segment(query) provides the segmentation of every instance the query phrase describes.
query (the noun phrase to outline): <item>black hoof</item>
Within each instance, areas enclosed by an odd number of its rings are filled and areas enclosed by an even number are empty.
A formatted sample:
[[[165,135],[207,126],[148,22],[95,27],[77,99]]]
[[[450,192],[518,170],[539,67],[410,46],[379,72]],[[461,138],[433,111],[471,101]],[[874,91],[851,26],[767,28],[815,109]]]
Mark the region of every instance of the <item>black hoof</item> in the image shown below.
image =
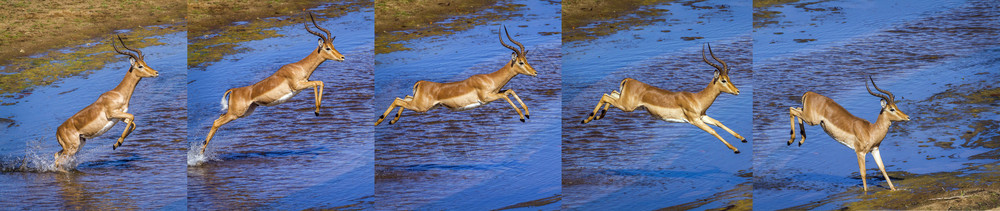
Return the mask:
[[[606,110],[602,110],[601,113],[600,117],[601,115],[602,119],[605,115],[606,113]]]
[[[742,142],[745,143],[748,141],[744,138],[745,139],[741,139]]]
[[[594,116],[594,114],[592,111],[590,114],[589,112],[589,116],[592,116],[590,117]]]
[[[792,143],[793,142],[787,142],[787,146],[790,146]]]
[[[802,142],[801,141],[798,145],[800,148],[802,146]]]
[[[586,120],[583,120],[579,123],[584,124],[586,123]]]
[[[394,122],[390,121],[389,124],[390,125],[394,124]]]
[[[319,116],[319,113],[318,112],[314,112],[315,117],[316,116]]]
[[[738,154],[741,152],[739,150],[735,150],[734,153],[734,154]]]
[[[530,115],[526,115],[524,116],[528,119],[530,119]]]
[[[525,119],[520,119],[521,122],[525,122]]]
[[[113,150],[117,150],[115,149],[119,146],[113,146]]]

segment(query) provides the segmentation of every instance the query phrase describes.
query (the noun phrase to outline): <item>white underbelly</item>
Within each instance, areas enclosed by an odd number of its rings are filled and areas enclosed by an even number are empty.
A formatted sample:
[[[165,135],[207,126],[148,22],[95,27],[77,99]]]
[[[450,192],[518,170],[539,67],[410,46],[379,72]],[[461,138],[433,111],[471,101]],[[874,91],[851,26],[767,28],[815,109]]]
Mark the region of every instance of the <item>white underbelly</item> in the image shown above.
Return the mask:
[[[120,121],[120,119],[112,119],[106,123],[101,129],[92,135],[81,135],[81,137],[91,139],[89,138],[94,138],[104,134],[105,133],[113,127],[116,123]]]
[[[458,111],[462,111],[472,109],[483,105],[484,104],[482,101],[478,101],[464,106],[453,109],[454,110]]]
[[[286,102],[302,90],[298,90],[300,91],[293,91],[289,93],[282,96],[276,100],[268,104],[262,104],[265,106],[273,106],[281,104]]]
[[[677,119],[667,118],[663,118],[661,119],[667,122],[680,123],[687,123],[688,121],[684,119]]]

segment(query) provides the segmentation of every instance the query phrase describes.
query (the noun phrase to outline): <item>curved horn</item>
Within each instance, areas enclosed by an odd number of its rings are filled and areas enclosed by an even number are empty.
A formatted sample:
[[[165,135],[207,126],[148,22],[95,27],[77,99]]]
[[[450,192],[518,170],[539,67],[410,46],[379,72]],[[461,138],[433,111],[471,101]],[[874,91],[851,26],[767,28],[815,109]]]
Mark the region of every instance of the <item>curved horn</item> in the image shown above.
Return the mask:
[[[335,37],[332,36],[330,31],[326,29],[319,26],[315,21],[310,11],[309,16],[310,14],[310,18],[315,27],[319,29],[324,32],[325,32],[327,38],[332,42]]]
[[[872,82],[873,87],[877,90],[881,92],[886,94],[888,98],[887,101],[894,103],[895,102],[894,97],[894,95],[890,92],[879,88],[874,82],[871,76],[869,76],[869,78]]]
[[[713,58],[715,60],[722,64],[722,70],[723,74],[728,74],[728,65],[723,61],[717,58],[712,51],[711,48],[710,44],[708,44],[709,53]]]
[[[141,60],[144,58],[144,54],[139,50],[138,49],[134,49],[127,47],[120,36],[121,35],[117,35],[118,39],[121,43],[122,46],[127,49],[133,51],[137,53],[137,55],[131,55],[136,57],[136,60]]]
[[[131,52],[124,52],[118,48],[116,43],[115,43],[113,39],[111,43],[115,51],[120,54],[130,56],[128,57],[132,58],[136,60],[139,60],[138,56]],[[121,41],[120,36],[119,37],[119,41]]]
[[[708,60],[707,59],[705,55],[705,47],[703,44],[702,55],[703,61],[708,64],[712,66],[721,72],[720,73],[721,75],[722,68],[719,66],[713,63],[712,63]],[[714,58],[714,55],[713,56]]]
[[[519,55],[521,54],[517,49],[507,44],[505,44],[503,40],[501,35],[499,33],[499,28],[498,31],[498,37],[500,41],[501,44],[505,47],[510,49]],[[504,27],[503,27],[504,29],[506,28]],[[513,41],[512,39],[511,41]]]
[[[888,96],[881,94],[872,92],[868,86],[868,84],[866,81],[866,90],[872,95],[883,99],[887,101],[887,103],[894,103],[894,96],[890,93],[879,88],[875,84],[871,76],[868,77],[871,81],[873,86],[879,91],[888,94]]]
[[[517,51],[519,55],[522,55],[523,57],[523,53],[525,52],[525,50],[524,46],[520,43],[512,39],[507,31],[506,27],[504,27],[504,31],[506,35],[510,41],[518,46],[519,46],[520,50],[521,51]]]
[[[325,41],[327,41],[327,37],[326,37],[319,33],[311,30],[308,26],[307,22],[303,22],[305,29],[310,33],[315,35],[319,37]],[[317,27],[318,28],[324,31],[328,34],[330,33],[324,29],[318,27],[313,19],[313,17],[311,13],[308,13],[309,17],[312,21]]]

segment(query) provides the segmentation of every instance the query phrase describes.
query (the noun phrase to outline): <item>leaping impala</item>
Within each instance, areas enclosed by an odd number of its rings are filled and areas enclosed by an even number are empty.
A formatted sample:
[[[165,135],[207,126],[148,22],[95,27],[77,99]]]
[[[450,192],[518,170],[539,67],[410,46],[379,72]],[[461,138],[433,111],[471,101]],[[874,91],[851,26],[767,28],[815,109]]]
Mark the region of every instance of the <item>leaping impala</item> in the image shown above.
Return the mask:
[[[528,109],[515,92],[511,89],[501,90],[511,79],[519,74],[537,76],[536,70],[528,64],[526,57],[527,52],[522,44],[512,39],[504,26],[503,30],[510,41],[518,46],[520,50],[504,43],[498,29],[498,35],[501,45],[512,50],[511,59],[497,71],[489,74],[478,74],[461,81],[448,83],[439,83],[427,81],[418,81],[413,85],[413,96],[407,96],[402,99],[396,98],[385,112],[378,119],[375,124],[377,127],[394,108],[400,107],[393,120],[388,123],[393,124],[399,120],[403,109],[408,109],[418,112],[425,112],[437,106],[442,105],[453,110],[465,110],[474,108],[498,99],[504,99],[513,107],[520,117],[520,121],[524,122],[526,118],[530,118]],[[524,109],[524,113],[512,102],[508,95],[513,96]]]
[[[889,185],[891,190],[895,190],[884,168],[879,151],[879,147],[887,133],[892,121],[910,121],[909,116],[900,111],[895,103],[893,94],[885,90],[879,88],[869,75],[872,84],[881,94],[872,92],[866,83],[866,89],[871,95],[881,98],[881,110],[875,122],[871,124],[866,120],[853,115],[831,99],[813,92],[806,92],[801,99],[803,107],[798,108],[790,107],[791,138],[786,144],[791,145],[795,138],[795,117],[798,117],[802,138],[799,143],[799,147],[803,144],[806,137],[803,122],[813,125],[821,125],[828,135],[845,146],[854,150],[857,156],[860,172],[863,182],[864,190],[867,191],[865,160],[867,153],[871,152],[879,168]]]
[[[56,133],[57,139],[62,148],[59,152],[55,153],[55,167],[60,168],[60,156],[67,157],[73,157],[85,143],[87,138],[94,138],[103,134],[113,127],[118,121],[123,121],[127,124],[125,129],[114,145],[113,149],[119,147],[130,133],[135,130],[134,115],[127,113],[131,97],[137,85],[141,78],[158,76],[158,72],[147,65],[143,54],[140,50],[127,47],[118,35],[118,40],[125,49],[130,50],[122,52],[112,39],[113,50],[119,54],[129,56],[130,67],[121,82],[113,89],[100,95],[97,100],[72,116],[59,126]]]
[[[335,49],[332,43],[335,38],[328,30],[321,27],[315,22],[310,12],[309,17],[316,28],[324,32],[326,36],[311,30],[304,21],[305,30],[319,37],[318,42],[318,47],[302,60],[282,66],[279,70],[270,76],[252,85],[243,87],[229,89],[223,95],[221,102],[222,110],[227,111],[214,121],[201,150],[202,154],[205,150],[209,142],[220,127],[236,119],[250,115],[258,105],[271,106],[282,104],[304,89],[314,88],[315,108],[314,114],[318,117],[324,84],[322,81],[312,81],[308,80],[318,66],[327,60],[344,61],[345,57]]]
[[[726,63],[715,56],[709,44],[709,52],[714,59],[719,62],[721,66],[709,62],[705,56],[704,45],[702,51],[703,61],[715,68],[714,76],[708,86],[698,93],[682,92],[674,92],[661,89],[630,78],[623,79],[620,84],[619,92],[614,90],[609,94],[604,94],[594,109],[581,124],[603,118],[609,107],[613,106],[626,112],[631,112],[638,108],[643,107],[652,115],[668,122],[678,122],[689,123],[703,130],[716,137],[735,153],[741,152],[727,142],[707,125],[713,125],[723,129],[742,141],[746,143],[746,139],[706,114],[707,110],[722,92],[738,95],[739,91],[731,82],[728,73],[730,69]],[[603,104],[604,108],[599,116],[595,115]]]

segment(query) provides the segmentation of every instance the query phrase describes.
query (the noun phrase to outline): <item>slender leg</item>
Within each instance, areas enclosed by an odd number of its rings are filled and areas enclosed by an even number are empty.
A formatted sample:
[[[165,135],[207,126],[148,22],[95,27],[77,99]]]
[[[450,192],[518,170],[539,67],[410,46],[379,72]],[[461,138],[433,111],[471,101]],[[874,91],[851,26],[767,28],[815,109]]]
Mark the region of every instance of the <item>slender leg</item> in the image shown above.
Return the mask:
[[[506,91],[515,98],[514,99],[521,105],[521,106],[524,110],[524,114],[525,118],[530,119],[530,113],[527,107],[526,106],[515,92],[511,89],[510,89]]]
[[[113,150],[114,150],[121,145],[126,137],[130,134],[132,130],[134,130],[135,125],[134,122],[134,116],[131,114],[126,113],[122,112],[112,113],[112,118],[118,118],[122,119],[126,123],[126,127],[122,134],[115,144],[113,146]]]
[[[393,120],[390,121],[389,124],[393,124],[397,122],[401,116],[402,113],[405,108],[400,106],[398,110],[398,111],[393,119]]]
[[[580,124],[584,124],[596,119],[596,113],[600,110],[602,105],[604,105],[617,104],[618,102],[616,98],[614,98],[607,94],[603,94],[597,105],[594,109],[589,115],[587,119],[583,120]]]
[[[600,116],[594,119],[600,119],[604,118],[605,115],[610,106],[610,104],[605,104],[603,109],[601,112]],[[620,99],[621,95],[617,90],[612,90],[609,96],[615,99]]]
[[[734,151],[734,153],[740,153],[738,149],[733,146],[726,141],[720,136],[719,136],[715,130],[711,128],[704,122],[700,119],[693,119],[695,120],[690,123],[714,136],[721,141],[730,149]]]
[[[321,81],[310,81],[309,83],[314,86],[315,104],[315,109],[314,114],[319,117],[319,110],[321,106],[321,104],[322,96],[324,88],[324,83]]]
[[[233,115],[229,113],[228,113],[221,115],[219,118],[214,121],[209,133],[208,134],[203,146],[201,149],[201,153],[204,154],[204,153],[210,140],[214,137],[214,135],[221,126],[230,122],[238,118],[236,115]]]
[[[800,128],[800,130],[802,137],[799,143],[799,146],[803,145],[804,141],[806,138],[806,130],[805,132],[803,121],[801,116],[799,116],[798,121]]]
[[[398,98],[396,98],[393,102],[383,114],[378,119],[375,124],[376,126],[380,124],[385,118],[397,105],[399,101],[402,101],[402,99]],[[391,121],[394,122],[395,122],[395,120]]]
[[[791,128],[790,133],[791,137],[787,144],[789,146],[794,142],[795,138],[795,117],[799,115],[801,113],[798,111],[793,107],[789,107],[789,115]]]
[[[493,97],[500,98],[501,98],[507,101],[515,110],[518,114],[521,122],[525,122],[525,115],[521,111],[510,99],[507,95],[513,92],[510,90],[506,90],[505,92],[494,94],[497,95]]]
[[[717,120],[706,115],[701,117],[703,118],[702,119],[705,123],[719,127],[741,140],[741,142],[747,142],[745,138],[735,132],[727,127]]]
[[[891,190],[895,191],[896,190],[893,185],[889,177],[886,172],[881,158],[880,153],[878,148],[874,148],[872,152],[874,159],[879,168],[889,185]]]
[[[858,160],[859,167],[860,169],[860,173],[863,183],[864,190],[867,194],[867,185],[866,174],[865,161],[865,157],[866,153],[860,152],[856,152]]]

